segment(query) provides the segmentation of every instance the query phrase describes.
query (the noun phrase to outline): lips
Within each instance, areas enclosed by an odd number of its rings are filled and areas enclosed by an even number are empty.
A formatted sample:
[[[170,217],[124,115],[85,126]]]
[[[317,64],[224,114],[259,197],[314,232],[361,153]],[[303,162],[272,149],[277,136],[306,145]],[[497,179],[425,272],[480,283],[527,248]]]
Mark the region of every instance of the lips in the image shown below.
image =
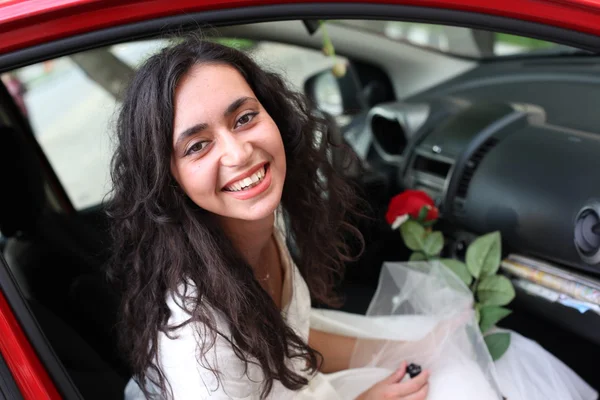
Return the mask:
[[[230,181],[223,187],[222,191],[233,192],[238,192],[251,189],[259,184],[265,178],[266,174],[269,164],[265,162],[258,165],[252,168],[248,171],[238,176]]]

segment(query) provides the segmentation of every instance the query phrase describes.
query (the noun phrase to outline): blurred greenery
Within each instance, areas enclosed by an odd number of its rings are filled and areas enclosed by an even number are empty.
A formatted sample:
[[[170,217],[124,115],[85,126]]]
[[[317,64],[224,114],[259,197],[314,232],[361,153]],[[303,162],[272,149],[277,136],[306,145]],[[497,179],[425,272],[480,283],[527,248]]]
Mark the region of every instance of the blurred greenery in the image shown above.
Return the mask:
[[[248,50],[255,46],[256,42],[252,40],[248,39],[230,38],[214,38],[213,41],[220,44],[240,50]]]
[[[547,48],[555,46],[554,43],[536,39],[525,37],[518,36],[502,33],[496,33],[495,38],[497,42],[501,42],[511,44],[522,46],[530,49]]]

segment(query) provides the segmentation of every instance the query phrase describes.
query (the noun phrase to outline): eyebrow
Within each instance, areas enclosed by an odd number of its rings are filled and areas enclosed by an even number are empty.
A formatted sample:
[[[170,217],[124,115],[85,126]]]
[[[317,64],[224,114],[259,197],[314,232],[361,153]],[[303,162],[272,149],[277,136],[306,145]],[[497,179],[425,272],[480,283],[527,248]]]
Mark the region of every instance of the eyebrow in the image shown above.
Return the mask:
[[[208,128],[208,124],[204,123],[199,123],[192,126],[181,132],[176,141],[175,147],[179,147],[180,143],[189,137],[194,135]],[[234,113],[237,109],[249,101],[258,102],[255,98],[244,96],[246,97],[241,97],[232,102],[226,109],[223,116],[227,117]]]

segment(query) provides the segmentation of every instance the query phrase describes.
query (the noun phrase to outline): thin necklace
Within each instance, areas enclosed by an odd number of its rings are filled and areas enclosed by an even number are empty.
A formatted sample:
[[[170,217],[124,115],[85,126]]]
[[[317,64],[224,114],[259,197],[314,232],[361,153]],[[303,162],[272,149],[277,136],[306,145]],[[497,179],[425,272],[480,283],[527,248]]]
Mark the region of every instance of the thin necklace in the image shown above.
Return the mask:
[[[262,278],[258,280],[262,282],[269,280],[270,276],[270,273],[268,273]]]
[[[270,272],[268,271],[263,277],[258,279],[260,283],[261,282],[266,282],[267,289],[267,293],[268,292],[272,295],[274,294],[274,290],[271,286],[270,277]],[[274,239],[273,235],[271,240],[275,240]],[[276,242],[275,244],[274,242],[275,246],[277,246]]]

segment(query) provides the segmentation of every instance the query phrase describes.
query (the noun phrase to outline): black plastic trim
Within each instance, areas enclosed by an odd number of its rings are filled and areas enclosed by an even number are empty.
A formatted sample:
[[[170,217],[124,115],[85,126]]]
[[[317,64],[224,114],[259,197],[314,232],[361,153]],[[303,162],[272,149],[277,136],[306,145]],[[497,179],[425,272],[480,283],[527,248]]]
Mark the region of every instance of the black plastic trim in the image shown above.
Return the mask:
[[[521,288],[515,285],[516,297],[514,307],[522,308],[533,314],[544,318],[548,320],[573,334],[585,339],[600,347],[600,338],[597,333],[600,331],[600,316],[592,311],[586,312],[582,314],[579,311],[556,302],[552,302],[544,298],[530,294]]]
[[[12,309],[15,316],[42,364],[45,368],[60,394],[67,400],[83,398],[70,378],[67,372],[49,344],[46,338],[34,317],[21,292],[12,274],[4,257],[0,253],[0,289]]]
[[[427,91],[414,96],[415,98],[420,99],[430,93],[435,93],[435,96],[450,96],[463,91],[479,89],[483,87],[491,86],[495,86],[521,82],[523,83],[540,82],[548,83],[565,82],[584,84],[596,85],[600,83],[600,77],[587,75],[564,74],[554,73],[538,73],[534,74],[521,73],[519,74],[509,74],[493,77],[479,77],[456,83],[443,88],[435,87]]]
[[[361,3],[317,3],[293,4],[246,7],[231,9],[201,12],[160,18],[96,31],[63,39],[10,53],[0,56],[0,71],[11,69],[52,58],[70,54],[75,52],[113,44],[125,40],[129,41],[200,28],[202,24],[215,26],[295,19],[365,19],[400,20],[468,27],[478,29],[493,30],[547,40],[595,52],[600,52],[600,37],[593,35],[538,23],[478,13],[426,7]]]
[[[23,397],[18,388],[15,382],[11,372],[8,367],[4,359],[0,353],[0,400],[22,400]]]
[[[454,165],[453,171],[448,185],[443,203],[446,211],[447,216],[454,220],[454,203],[459,184],[467,164],[472,156],[485,142],[496,134],[518,121],[528,117],[527,113],[520,111],[514,111],[507,114],[503,117],[491,123],[475,136],[457,159]]]

